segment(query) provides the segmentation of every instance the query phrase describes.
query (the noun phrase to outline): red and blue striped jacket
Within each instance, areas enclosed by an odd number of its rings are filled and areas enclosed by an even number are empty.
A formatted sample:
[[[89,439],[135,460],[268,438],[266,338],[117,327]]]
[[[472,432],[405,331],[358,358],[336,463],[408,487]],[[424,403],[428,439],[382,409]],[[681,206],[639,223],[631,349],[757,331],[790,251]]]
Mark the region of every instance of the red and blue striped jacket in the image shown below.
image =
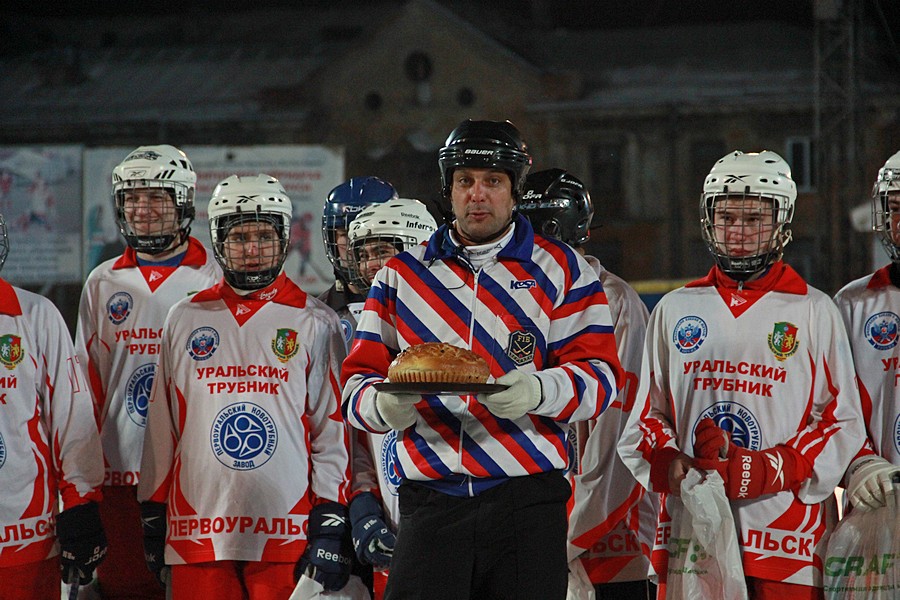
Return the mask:
[[[544,396],[537,408],[517,420],[495,417],[473,396],[426,395],[415,405],[419,413],[415,425],[397,434],[397,468],[403,479],[447,484],[443,490],[457,495],[474,494],[505,478],[566,468],[568,423],[597,417],[615,397],[624,377],[617,356],[611,316],[604,291],[595,271],[575,250],[564,244],[535,235],[527,220],[518,216],[511,241],[476,274],[443,225],[425,244],[395,256],[376,276],[357,328],[353,347],[342,368],[343,414],[350,424],[365,431],[384,432],[390,429],[376,412],[374,384],[382,381],[393,358],[409,345],[439,341],[470,349],[488,360],[493,379],[515,369],[535,374],[541,381]]]

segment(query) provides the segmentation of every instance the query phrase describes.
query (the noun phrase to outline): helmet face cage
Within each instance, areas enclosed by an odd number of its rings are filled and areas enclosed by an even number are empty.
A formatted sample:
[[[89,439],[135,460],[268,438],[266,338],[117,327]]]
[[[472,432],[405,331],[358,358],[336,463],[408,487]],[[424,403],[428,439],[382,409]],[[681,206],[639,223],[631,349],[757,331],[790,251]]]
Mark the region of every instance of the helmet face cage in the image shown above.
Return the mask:
[[[393,256],[427,241],[437,228],[437,224],[423,203],[417,200],[401,198],[381,204],[370,206],[356,217],[350,227],[347,258],[351,275],[350,282],[362,292],[367,292],[371,286],[371,280],[377,270]]]
[[[893,263],[900,264],[900,151],[888,159],[883,167],[879,170],[872,194],[872,216],[873,230],[879,234],[882,245]]]
[[[0,270],[2,270],[9,253],[9,241],[7,228],[5,220],[0,213]]]
[[[346,236],[351,223],[358,214],[368,205],[385,202],[398,198],[397,192],[391,184],[374,176],[352,178],[334,188],[329,194],[324,205],[322,226],[323,240],[327,256],[333,267],[336,276],[345,283],[349,283],[352,275],[350,268],[343,257],[347,253]]]
[[[793,216],[796,197],[796,185],[790,177],[790,170],[786,162],[776,153],[769,151],[745,154],[737,151],[720,159],[713,167],[705,181],[700,203],[700,216],[703,239],[718,266],[733,279],[745,280],[782,258],[784,248],[791,240],[790,224]],[[735,244],[735,236],[743,241]]]
[[[530,174],[526,177],[522,196],[518,204],[518,211],[529,219],[536,233],[559,240],[576,247],[581,245],[589,239],[589,231],[593,216],[593,205],[589,194],[582,182],[563,169],[549,169]]]
[[[196,176],[191,163],[183,152],[169,145],[139,147],[133,151],[113,170],[112,179],[116,221],[123,236],[130,247],[139,252],[154,255],[180,245],[187,239],[195,213],[194,202]]]
[[[263,173],[254,177],[240,177],[233,175],[219,183],[213,193],[209,206],[209,218],[212,247],[216,259],[222,268],[225,279],[232,287],[244,290],[256,290],[270,285],[280,274],[288,253],[290,225],[292,213],[291,202],[278,180]]]
[[[450,133],[443,147],[439,150],[438,159],[442,180],[442,193],[445,200],[450,198],[453,180],[453,171],[461,167],[504,170],[510,176],[513,197],[518,200],[521,195],[525,177],[532,164],[532,158],[525,143],[516,127],[509,121],[482,121],[466,120]]]

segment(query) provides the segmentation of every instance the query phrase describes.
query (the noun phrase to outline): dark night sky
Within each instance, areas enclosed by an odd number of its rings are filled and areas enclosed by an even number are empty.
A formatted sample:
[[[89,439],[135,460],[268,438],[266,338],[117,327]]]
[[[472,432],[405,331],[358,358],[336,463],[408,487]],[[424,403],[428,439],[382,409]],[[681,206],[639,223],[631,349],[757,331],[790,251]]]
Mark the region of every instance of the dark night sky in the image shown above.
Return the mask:
[[[496,0],[490,4],[504,10],[511,19],[540,12],[535,7],[542,4],[549,6],[559,25],[570,28],[589,27],[613,27],[658,26],[668,24],[699,22],[725,22],[739,20],[781,20],[795,22],[811,22],[813,0],[523,0]],[[327,8],[334,5],[334,0],[258,0],[251,2],[244,0],[199,0],[193,1],[157,0],[152,3],[130,1],[90,0],[9,0],[6,4],[8,11],[31,16],[123,15],[132,14],[148,17],[155,12],[208,10],[212,11],[243,10],[268,6],[296,7],[302,6]],[[390,4],[402,4],[402,0],[341,0],[341,6],[379,2]],[[438,0],[440,4],[459,5],[467,4],[466,0]],[[887,11],[894,3],[887,0],[880,0]],[[480,3],[468,1],[469,6],[478,7]],[[866,4],[872,4],[876,0],[866,0]]]

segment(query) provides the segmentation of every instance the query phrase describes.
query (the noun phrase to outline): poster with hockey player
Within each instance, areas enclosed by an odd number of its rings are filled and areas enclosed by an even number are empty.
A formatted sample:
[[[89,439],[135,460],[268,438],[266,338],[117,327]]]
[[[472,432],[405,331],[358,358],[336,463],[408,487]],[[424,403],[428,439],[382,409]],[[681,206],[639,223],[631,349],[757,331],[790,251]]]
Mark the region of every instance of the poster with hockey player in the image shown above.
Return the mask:
[[[4,267],[4,278],[17,285],[47,284],[80,280],[81,210],[80,190],[82,177],[81,163],[82,147],[75,145],[64,146],[0,147],[0,210],[6,222],[11,243],[15,245],[16,252],[11,253]]]
[[[321,240],[322,207],[328,192],[345,178],[343,148],[309,145],[273,145],[264,146],[179,146],[189,157],[197,174],[195,206],[197,214],[192,226],[192,235],[209,247],[207,204],[217,182],[233,174],[241,176],[263,173],[276,177],[284,186],[293,203],[293,218],[291,226],[291,246],[285,266],[286,273],[307,292],[315,295],[327,289],[333,281],[333,273]],[[124,247],[113,213],[110,176],[112,170],[134,147],[85,149],[84,160],[84,277],[98,264],[121,253]]]

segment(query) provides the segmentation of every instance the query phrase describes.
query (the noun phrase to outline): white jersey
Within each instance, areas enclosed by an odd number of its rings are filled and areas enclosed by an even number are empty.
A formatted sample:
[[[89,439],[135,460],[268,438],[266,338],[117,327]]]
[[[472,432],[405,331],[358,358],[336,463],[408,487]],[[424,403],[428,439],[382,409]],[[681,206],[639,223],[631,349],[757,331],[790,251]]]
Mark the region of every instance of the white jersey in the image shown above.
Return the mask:
[[[835,301],[843,318],[849,334],[860,391],[863,413],[873,448],[868,443],[860,455],[876,453],[895,465],[900,465],[900,395],[898,385],[900,378],[900,289],[891,282],[889,265],[873,273],[848,284],[836,294]]]
[[[601,416],[579,427],[577,445],[581,453],[578,472],[574,479],[574,505],[569,521],[569,557],[579,555],[592,582],[596,584],[646,579],[649,571],[649,557],[655,535],[658,509],[658,495],[647,492],[635,479],[618,455],[616,447],[635,399],[648,314],[647,309],[637,293],[622,279],[608,271],[593,256],[586,256],[588,263],[596,270],[605,291],[613,319],[618,356],[626,375],[624,388]]]
[[[80,360],[88,371],[92,396],[99,418],[106,469],[104,485],[137,485],[149,395],[156,368],[162,325],[171,306],[191,294],[214,285],[221,277],[221,270],[211,254],[195,238],[190,238],[186,254],[178,267],[138,266],[135,251],[129,247],[120,257],[101,263],[91,272],[82,290],[75,346]]]
[[[56,307],[45,297],[14,287],[0,278],[0,391],[0,540],[0,568],[40,561],[56,555],[54,524],[60,497],[63,510],[101,498],[99,489],[103,479],[103,465],[98,431],[84,374],[77,361],[68,329]]]
[[[349,478],[348,433],[340,414],[339,368],[345,353],[338,316],[322,302],[306,294],[283,274],[271,286],[241,297],[223,282],[173,306],[163,330],[159,369],[151,394],[138,498],[168,504],[166,564],[180,564],[227,560],[296,562],[305,548],[306,524],[310,508],[321,500],[345,503]]]
[[[624,461],[642,484],[651,488],[650,469],[653,452],[666,446],[693,455],[694,430],[700,418],[709,417],[730,433],[735,443],[752,450],[763,450],[782,443],[799,451],[812,466],[812,474],[802,483],[797,493],[785,491],[746,501],[731,501],[746,576],[809,586],[822,587],[822,567],[827,540],[837,520],[834,489],[863,440],[863,429],[849,343],[837,309],[829,297],[808,285],[794,270],[779,261],[760,279],[738,287],[715,267],[707,277],[665,295],[653,311],[648,327],[638,394],[618,450]],[[675,495],[664,495],[652,561],[660,580],[665,579],[672,510],[680,500]]]

